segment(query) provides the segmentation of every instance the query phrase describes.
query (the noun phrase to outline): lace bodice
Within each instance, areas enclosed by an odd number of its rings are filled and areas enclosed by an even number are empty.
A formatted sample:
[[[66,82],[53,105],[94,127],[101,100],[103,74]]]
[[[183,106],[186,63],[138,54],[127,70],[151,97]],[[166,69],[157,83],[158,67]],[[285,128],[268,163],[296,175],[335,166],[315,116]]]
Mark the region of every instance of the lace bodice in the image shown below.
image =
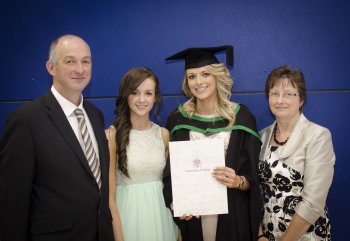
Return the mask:
[[[149,130],[141,131],[133,129],[130,131],[130,135],[129,144],[127,148],[127,158],[128,156],[127,165],[128,171],[130,178],[129,178],[124,175],[118,170],[117,173],[117,185],[126,184],[132,184],[143,183],[153,181],[158,181],[162,179],[162,175],[164,167],[166,162],[165,157],[165,149],[161,134],[161,129],[159,125],[152,123],[152,126]]]

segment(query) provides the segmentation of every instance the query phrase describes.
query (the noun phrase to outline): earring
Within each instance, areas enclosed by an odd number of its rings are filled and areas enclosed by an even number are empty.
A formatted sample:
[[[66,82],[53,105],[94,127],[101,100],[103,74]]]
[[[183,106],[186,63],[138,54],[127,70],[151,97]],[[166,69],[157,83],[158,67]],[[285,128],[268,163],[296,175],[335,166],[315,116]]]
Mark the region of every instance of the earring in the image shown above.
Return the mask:
[[[299,106],[299,111],[303,110],[302,109],[302,105]]]

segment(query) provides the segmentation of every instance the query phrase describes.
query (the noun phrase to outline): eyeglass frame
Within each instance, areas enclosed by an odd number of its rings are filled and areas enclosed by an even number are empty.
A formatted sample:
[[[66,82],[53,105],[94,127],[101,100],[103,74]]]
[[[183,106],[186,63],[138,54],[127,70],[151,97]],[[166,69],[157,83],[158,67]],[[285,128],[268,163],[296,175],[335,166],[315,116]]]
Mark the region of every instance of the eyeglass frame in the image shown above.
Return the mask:
[[[274,98],[276,99],[281,97],[281,95],[283,99],[292,99],[298,96],[300,96],[300,94],[299,93],[285,92],[281,93],[277,92],[271,92],[267,95],[269,95],[269,97]]]

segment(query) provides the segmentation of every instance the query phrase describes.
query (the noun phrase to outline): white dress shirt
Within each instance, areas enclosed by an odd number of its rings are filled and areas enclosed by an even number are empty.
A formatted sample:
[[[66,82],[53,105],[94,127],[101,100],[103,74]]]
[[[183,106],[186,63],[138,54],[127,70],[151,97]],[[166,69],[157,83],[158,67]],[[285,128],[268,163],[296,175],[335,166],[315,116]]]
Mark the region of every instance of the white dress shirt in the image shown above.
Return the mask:
[[[79,108],[83,111],[88,131],[90,135],[94,149],[97,155],[97,157],[99,157],[98,153],[98,147],[96,139],[91,123],[87,114],[83,106],[83,96],[81,96],[81,101],[79,105],[77,106],[65,98],[52,86],[51,91],[61,107],[67,118],[85,154],[85,145],[81,135],[78,123],[78,121],[74,112],[75,108]]]

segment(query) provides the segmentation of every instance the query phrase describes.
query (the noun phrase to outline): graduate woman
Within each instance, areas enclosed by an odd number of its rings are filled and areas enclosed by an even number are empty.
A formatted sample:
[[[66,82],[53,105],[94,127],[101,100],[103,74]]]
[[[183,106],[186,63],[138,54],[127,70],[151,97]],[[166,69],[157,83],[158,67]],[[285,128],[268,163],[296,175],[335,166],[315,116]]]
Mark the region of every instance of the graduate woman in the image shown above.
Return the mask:
[[[182,84],[182,90],[189,99],[174,110],[168,117],[167,126],[171,136],[170,141],[182,141],[208,139],[223,139],[225,151],[225,166],[215,168],[212,175],[218,182],[227,187],[228,209],[228,214],[210,215],[196,217],[189,214],[174,219],[181,230],[182,240],[187,241],[248,241],[257,239],[262,207],[261,196],[257,176],[257,166],[261,143],[257,132],[255,118],[245,105],[230,101],[233,82],[226,65],[219,62],[215,55],[216,53],[226,51],[227,63],[233,64],[233,46],[222,46],[211,48],[192,48],[179,52],[165,60],[176,60],[183,59],[185,63],[185,72]],[[168,159],[163,176],[164,188],[163,192],[167,206],[172,210],[172,192],[170,164]],[[172,160],[174,166],[177,160]]]

